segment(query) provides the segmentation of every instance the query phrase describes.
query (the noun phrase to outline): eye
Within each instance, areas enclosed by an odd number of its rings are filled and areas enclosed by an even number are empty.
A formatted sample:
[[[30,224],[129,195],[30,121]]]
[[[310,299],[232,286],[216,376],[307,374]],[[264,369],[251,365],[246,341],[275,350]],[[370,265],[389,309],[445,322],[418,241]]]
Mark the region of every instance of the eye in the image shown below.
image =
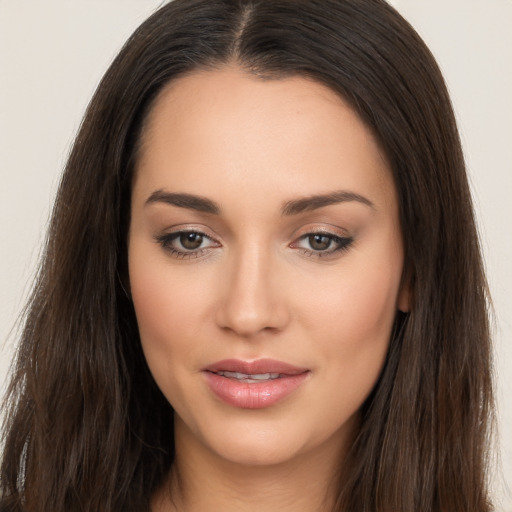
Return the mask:
[[[311,248],[316,251],[324,251],[330,248],[334,241],[332,237],[322,234],[314,234],[312,235],[308,235],[307,240],[308,243]]]
[[[344,250],[348,250],[354,239],[350,237],[342,237],[329,233],[318,232],[305,234],[292,244],[292,247],[300,249],[302,253],[308,256],[313,256],[322,257],[329,256]]]
[[[204,236],[198,233],[192,232],[186,233],[181,233],[176,239],[183,248],[187,250],[195,250],[201,247],[204,241]]]
[[[220,246],[220,244],[202,232],[190,230],[186,231],[179,231],[172,233],[156,236],[155,239],[162,247],[165,250],[175,257],[182,259],[187,259],[196,258],[202,255],[211,248]]]

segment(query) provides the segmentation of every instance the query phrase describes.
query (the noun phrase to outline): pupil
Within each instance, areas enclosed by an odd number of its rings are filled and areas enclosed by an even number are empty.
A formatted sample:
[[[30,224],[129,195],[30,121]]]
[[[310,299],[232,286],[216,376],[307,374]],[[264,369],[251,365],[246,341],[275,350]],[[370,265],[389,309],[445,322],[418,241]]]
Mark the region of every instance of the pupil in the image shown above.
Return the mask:
[[[330,237],[329,237],[325,235],[320,235],[316,234],[318,235],[311,235],[309,238],[309,242],[312,249],[317,250],[324,250],[328,248],[329,248],[331,241]]]
[[[196,249],[200,247],[203,241],[203,237],[196,233],[187,233],[180,235],[180,242],[182,246],[186,249],[190,249],[191,250]]]

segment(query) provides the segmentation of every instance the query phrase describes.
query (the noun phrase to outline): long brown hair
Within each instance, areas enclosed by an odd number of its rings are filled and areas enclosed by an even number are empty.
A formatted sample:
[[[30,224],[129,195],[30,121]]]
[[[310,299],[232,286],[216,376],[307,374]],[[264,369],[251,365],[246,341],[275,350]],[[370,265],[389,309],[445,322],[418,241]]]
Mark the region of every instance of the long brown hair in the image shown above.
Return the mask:
[[[175,0],[157,11],[130,38],[103,78],[88,108],[64,172],[53,213],[45,252],[26,314],[16,364],[8,394],[0,489],[6,511],[148,511],[151,496],[167,475],[174,457],[172,410],[154,382],[143,357],[127,280],[126,237],[129,218],[131,180],[137,161],[138,144],[147,113],[164,84],[185,73],[233,62],[263,80],[300,74],[326,84],[348,101],[373,131],[390,163],[398,194],[406,261],[405,275],[411,290],[412,311],[398,315],[385,367],[375,389],[362,407],[362,425],[350,453],[350,470],[340,476],[336,512],[483,512],[491,510],[486,479],[488,445],[493,406],[486,285],[459,136],[445,84],[433,57],[415,31],[385,0]]]

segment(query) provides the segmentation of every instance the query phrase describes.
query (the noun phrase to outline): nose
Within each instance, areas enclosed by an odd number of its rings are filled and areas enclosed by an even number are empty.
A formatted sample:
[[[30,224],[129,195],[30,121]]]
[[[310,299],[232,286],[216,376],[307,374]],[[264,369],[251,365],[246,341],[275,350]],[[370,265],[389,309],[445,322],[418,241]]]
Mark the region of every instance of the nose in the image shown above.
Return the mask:
[[[278,264],[268,250],[257,246],[253,246],[232,257],[227,265],[226,273],[222,277],[224,283],[216,315],[216,319],[218,326],[225,330],[229,330],[244,338],[249,338],[263,332],[273,332],[282,331],[289,321],[289,313],[284,296],[283,277]]]

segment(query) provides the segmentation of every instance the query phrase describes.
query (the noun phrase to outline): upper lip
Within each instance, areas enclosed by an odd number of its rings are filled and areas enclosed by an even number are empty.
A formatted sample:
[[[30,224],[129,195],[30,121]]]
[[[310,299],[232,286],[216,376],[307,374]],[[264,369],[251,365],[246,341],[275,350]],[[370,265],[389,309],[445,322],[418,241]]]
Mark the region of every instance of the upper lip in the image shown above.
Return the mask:
[[[271,359],[260,359],[252,361],[247,361],[235,359],[225,359],[209,365],[203,368],[203,371],[207,371],[216,373],[224,371],[240,373],[250,375],[254,375],[270,373],[277,373],[285,375],[297,375],[308,371],[308,368],[300,367],[280,361]]]

